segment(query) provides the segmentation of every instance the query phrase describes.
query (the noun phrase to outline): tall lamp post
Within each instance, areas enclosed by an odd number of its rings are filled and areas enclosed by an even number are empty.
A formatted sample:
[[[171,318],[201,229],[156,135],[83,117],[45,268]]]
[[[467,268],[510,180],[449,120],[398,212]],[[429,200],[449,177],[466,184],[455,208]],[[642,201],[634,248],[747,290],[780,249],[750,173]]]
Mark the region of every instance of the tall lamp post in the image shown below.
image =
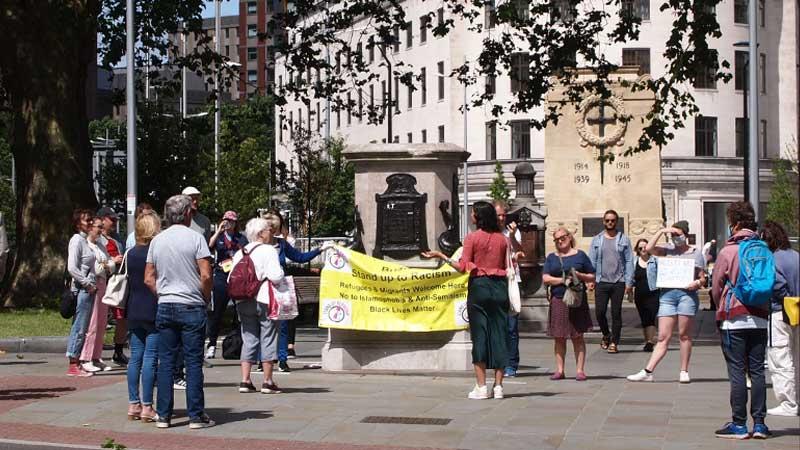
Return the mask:
[[[214,128],[214,186],[215,202],[218,197],[219,169],[219,159],[220,155],[219,144],[219,133],[221,117],[221,105],[220,96],[219,69],[215,74],[215,105]],[[215,0],[215,51],[217,55],[221,55],[221,0]]]
[[[749,65],[748,69],[749,99],[749,111],[750,115],[748,139],[749,143],[748,166],[749,175],[748,185],[756,221],[760,220],[759,169],[758,128],[759,122],[758,85],[758,39],[757,35],[758,25],[757,21],[758,5],[757,0],[750,0],[748,5],[749,27]]]
[[[749,140],[750,132],[749,127],[748,106],[749,80],[745,80],[743,88],[743,118],[747,132],[745,136],[745,141],[743,148],[743,186],[744,200],[752,203],[752,193],[750,183],[751,174],[749,169],[750,165],[750,155],[752,148]],[[746,41],[735,42],[733,47],[748,47],[749,43]],[[750,60],[749,55],[744,64],[743,72],[748,73]]]
[[[135,74],[134,68],[135,20],[134,0],[126,0],[126,9],[126,83],[127,135],[127,193],[126,200],[127,232],[133,231],[135,227],[135,209],[137,202],[137,165],[136,142],[136,114],[134,78]]]

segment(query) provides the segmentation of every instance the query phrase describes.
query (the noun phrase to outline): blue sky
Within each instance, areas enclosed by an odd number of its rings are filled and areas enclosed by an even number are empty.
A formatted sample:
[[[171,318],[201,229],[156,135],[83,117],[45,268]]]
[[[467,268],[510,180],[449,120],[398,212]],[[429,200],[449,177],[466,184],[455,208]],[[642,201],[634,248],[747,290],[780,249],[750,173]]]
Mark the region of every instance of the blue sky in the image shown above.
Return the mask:
[[[238,15],[238,0],[222,0],[221,15],[223,16],[234,15]],[[214,17],[215,11],[214,5],[214,1],[205,1],[206,5],[202,13],[202,17]]]

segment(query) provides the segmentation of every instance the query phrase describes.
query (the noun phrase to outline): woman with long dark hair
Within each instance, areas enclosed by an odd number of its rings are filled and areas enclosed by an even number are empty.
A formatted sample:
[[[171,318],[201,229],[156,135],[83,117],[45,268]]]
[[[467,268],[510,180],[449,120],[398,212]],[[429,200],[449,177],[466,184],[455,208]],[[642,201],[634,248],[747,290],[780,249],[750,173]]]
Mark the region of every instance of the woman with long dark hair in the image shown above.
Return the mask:
[[[469,399],[477,399],[498,398],[503,398],[502,384],[509,351],[508,317],[509,303],[506,273],[508,253],[507,240],[500,229],[494,207],[488,202],[480,201],[473,204],[471,218],[477,229],[465,237],[461,258],[456,261],[437,251],[422,252],[422,256],[446,261],[458,271],[470,273],[467,299],[469,323],[472,342],[472,358],[477,384],[468,395]],[[486,385],[486,369],[494,369],[494,386],[491,395]]]
[[[656,319],[659,307],[658,290],[650,290],[647,279],[647,265],[651,256],[647,250],[648,239],[641,238],[636,243],[634,250],[637,256],[634,260],[634,299],[638,314],[639,314],[645,342],[643,349],[646,352],[652,352],[657,341],[657,336]]]

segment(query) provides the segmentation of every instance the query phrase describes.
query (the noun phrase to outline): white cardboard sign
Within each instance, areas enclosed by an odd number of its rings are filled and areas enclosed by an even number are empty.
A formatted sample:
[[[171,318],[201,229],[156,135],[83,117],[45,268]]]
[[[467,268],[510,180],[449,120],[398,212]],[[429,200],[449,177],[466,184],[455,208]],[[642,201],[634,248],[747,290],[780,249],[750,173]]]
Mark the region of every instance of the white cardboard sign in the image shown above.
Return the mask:
[[[658,266],[656,286],[659,288],[674,288],[683,289],[690,285],[694,280],[694,274],[695,268],[693,259],[668,257],[659,257],[657,262]]]

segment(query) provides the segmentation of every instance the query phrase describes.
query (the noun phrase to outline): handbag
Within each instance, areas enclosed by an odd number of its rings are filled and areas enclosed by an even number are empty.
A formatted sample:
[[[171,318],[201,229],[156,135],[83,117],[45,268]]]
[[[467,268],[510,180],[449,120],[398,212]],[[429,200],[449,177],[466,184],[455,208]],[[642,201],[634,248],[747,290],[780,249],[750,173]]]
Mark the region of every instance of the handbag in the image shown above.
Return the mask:
[[[291,320],[298,316],[298,303],[293,276],[285,276],[282,280],[276,283],[269,281],[269,309],[268,318],[271,320]]]
[[[238,327],[225,336],[222,342],[222,355],[224,360],[236,360],[240,359],[243,342],[240,329]]]
[[[783,316],[784,322],[789,324],[791,326],[798,326],[800,323],[800,297],[784,297],[783,302]]]
[[[518,315],[521,311],[521,298],[519,286],[516,280],[516,273],[511,255],[510,247],[507,247],[507,267],[506,274],[508,291],[509,305],[509,310],[512,315]]]
[[[72,278],[68,273],[67,269],[65,269],[64,276],[64,286],[61,295],[59,309],[60,315],[65,319],[70,319],[76,314],[78,292],[73,290],[71,285],[72,283]]]
[[[569,275],[564,271],[563,264],[563,259],[560,255],[559,257],[562,267],[562,275],[566,289],[562,300],[567,307],[576,308],[582,305],[585,289],[585,284],[577,277],[577,273],[574,267],[570,268]]]
[[[125,307],[129,291],[127,271],[127,259],[129,250],[125,252],[121,266],[119,271],[108,278],[105,294],[101,300],[103,304],[120,309],[124,309]]]

